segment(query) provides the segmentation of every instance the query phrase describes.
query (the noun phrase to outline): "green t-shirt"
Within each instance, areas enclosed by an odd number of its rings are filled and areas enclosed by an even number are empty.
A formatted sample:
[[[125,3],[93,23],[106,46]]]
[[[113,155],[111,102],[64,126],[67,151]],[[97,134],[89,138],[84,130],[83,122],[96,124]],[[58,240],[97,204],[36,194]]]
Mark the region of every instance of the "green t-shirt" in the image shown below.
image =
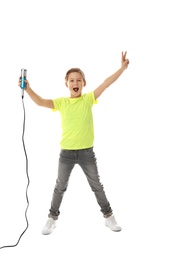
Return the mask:
[[[60,143],[61,149],[74,150],[89,148],[93,146],[94,138],[94,130],[92,110],[92,105],[98,103],[94,96],[94,91],[89,93],[85,94],[78,98],[69,98],[65,97],[59,98],[53,100],[54,107],[53,111],[59,111],[61,116],[62,134],[62,138]]]

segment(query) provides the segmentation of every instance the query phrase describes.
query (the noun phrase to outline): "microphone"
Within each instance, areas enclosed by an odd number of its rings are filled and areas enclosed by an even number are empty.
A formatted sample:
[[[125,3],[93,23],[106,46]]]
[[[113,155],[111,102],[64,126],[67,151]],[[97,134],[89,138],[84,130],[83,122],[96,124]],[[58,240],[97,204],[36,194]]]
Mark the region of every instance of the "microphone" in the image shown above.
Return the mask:
[[[22,100],[24,97],[24,90],[26,87],[26,82],[25,82],[27,74],[27,70],[25,69],[21,69],[21,86],[20,86],[22,90],[21,96],[22,94]]]

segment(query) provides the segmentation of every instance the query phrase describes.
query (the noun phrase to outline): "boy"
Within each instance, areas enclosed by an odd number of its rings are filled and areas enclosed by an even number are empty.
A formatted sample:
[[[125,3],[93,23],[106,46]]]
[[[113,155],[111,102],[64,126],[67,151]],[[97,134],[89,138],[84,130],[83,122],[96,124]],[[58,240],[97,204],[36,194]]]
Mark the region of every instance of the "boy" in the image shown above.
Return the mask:
[[[79,68],[72,68],[66,73],[65,80],[65,84],[70,92],[70,97],[53,99],[55,100],[44,99],[37,95],[30,87],[28,80],[26,80],[26,92],[37,105],[49,108],[55,111],[59,111],[62,119],[62,131],[63,129],[62,138],[60,144],[61,148],[59,160],[58,175],[52,198],[50,210],[46,224],[42,231],[42,234],[47,235],[51,233],[56,226],[56,221],[60,213],[59,209],[65,192],[67,188],[70,175],[75,164],[79,164],[86,176],[89,184],[96,197],[102,213],[105,218],[105,225],[114,231],[121,231],[121,227],[117,223],[114,216],[109,202],[106,197],[103,186],[100,181],[97,166],[95,154],[93,150],[94,136],[94,130],[92,114],[92,106],[97,103],[97,100],[107,87],[114,83],[128,66],[129,61],[126,57],[126,52],[122,53],[121,68],[108,78],[97,88],[93,91],[82,95],[82,91],[86,84],[85,74]],[[21,80],[19,80],[19,87],[21,84]]]

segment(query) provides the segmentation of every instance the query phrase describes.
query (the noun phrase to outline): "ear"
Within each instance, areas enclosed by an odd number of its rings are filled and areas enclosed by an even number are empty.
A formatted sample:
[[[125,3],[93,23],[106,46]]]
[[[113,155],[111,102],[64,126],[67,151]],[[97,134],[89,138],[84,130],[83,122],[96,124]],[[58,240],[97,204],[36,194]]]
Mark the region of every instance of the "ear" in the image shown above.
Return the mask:
[[[86,86],[86,82],[84,82],[84,88]]]
[[[68,87],[67,82],[65,82],[66,87]]]

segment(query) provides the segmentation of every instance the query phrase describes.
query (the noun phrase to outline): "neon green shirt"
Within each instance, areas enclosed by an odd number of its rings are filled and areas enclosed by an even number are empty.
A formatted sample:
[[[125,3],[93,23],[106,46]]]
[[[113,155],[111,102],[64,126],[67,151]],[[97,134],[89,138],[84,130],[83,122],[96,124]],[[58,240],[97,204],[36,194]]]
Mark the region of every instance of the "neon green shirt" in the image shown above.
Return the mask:
[[[53,100],[54,106],[53,111],[59,111],[61,116],[62,134],[62,138],[60,143],[61,149],[74,150],[89,148],[93,146],[94,138],[94,130],[92,110],[92,105],[98,103],[94,96],[94,91],[89,93],[85,94],[78,98],[58,98]]]

